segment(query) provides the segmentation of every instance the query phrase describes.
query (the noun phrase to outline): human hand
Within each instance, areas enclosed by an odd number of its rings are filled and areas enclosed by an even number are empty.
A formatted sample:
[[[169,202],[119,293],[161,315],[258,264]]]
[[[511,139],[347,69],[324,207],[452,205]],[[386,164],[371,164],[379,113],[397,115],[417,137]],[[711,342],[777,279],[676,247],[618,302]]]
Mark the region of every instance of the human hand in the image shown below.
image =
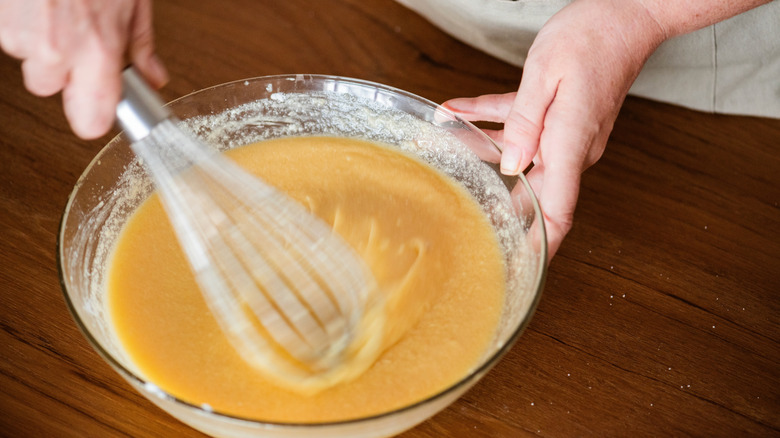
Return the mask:
[[[519,88],[516,93],[452,99],[442,105],[467,120],[504,123],[504,130],[486,131],[502,149],[500,161],[502,174],[519,174],[533,162],[533,166],[526,176],[539,199],[547,233],[549,259],[554,255],[571,226],[579,190],[581,172],[600,159],[620,108],[630,87],[648,57],[665,38],[663,31],[639,2],[627,0],[578,0],[565,7],[548,21],[538,34],[528,54]]]
[[[112,127],[116,107],[121,94],[121,72],[127,61],[126,56],[154,87],[161,87],[167,80],[167,72],[154,54],[153,35],[151,23],[151,0],[92,0],[88,1],[66,0],[56,2],[44,0],[3,0],[0,4],[0,45],[9,55],[21,59],[25,86],[32,94],[48,97],[62,90],[65,114],[74,132],[84,139],[96,138],[106,133]]]

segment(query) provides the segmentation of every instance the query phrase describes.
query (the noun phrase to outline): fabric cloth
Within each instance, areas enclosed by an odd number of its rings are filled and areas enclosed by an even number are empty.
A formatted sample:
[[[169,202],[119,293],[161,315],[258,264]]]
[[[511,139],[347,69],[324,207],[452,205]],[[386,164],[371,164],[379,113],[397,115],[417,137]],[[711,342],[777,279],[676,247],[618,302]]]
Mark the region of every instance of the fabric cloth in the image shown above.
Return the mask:
[[[631,89],[630,94],[709,112],[760,116],[780,118],[780,0],[776,0],[714,25],[665,41],[648,60]],[[396,0],[415,11],[455,38],[511,64],[522,67],[529,49],[537,33],[549,18],[572,0]]]

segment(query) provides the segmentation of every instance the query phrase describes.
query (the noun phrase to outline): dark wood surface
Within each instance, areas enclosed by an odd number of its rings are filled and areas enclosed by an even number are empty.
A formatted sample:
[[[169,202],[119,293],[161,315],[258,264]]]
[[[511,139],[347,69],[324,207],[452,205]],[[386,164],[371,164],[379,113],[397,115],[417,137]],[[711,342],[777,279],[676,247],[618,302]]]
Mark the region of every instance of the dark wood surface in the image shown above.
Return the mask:
[[[531,325],[512,350],[484,380],[448,409],[402,436],[406,437],[623,436],[780,436],[780,350],[778,346],[780,305],[780,120],[705,114],[636,98],[627,99],[602,160],[584,174],[575,225],[551,265],[543,298]],[[11,437],[201,436],[137,395],[90,347],[67,312],[56,274],[55,245],[60,215],[76,179],[110,137],[82,142],[69,132],[58,97],[39,99],[24,91],[18,61],[0,55],[0,435]],[[288,1],[216,0],[206,1],[160,0],[155,3],[157,46],[173,78],[161,93],[168,100],[205,87],[242,78],[281,73],[320,73],[349,76],[389,84],[439,102],[453,97],[512,91],[522,72],[460,43],[391,0]]]

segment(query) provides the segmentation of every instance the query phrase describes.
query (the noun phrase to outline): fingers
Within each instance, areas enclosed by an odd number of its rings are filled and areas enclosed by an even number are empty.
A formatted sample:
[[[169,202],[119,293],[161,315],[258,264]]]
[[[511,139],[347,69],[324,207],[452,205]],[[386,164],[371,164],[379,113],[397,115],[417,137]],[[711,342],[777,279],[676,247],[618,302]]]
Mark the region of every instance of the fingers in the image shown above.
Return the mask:
[[[92,23],[79,42],[78,50],[74,52],[71,58],[71,66],[68,82],[63,92],[63,103],[66,116],[74,132],[80,137],[86,139],[96,138],[106,133],[113,125],[115,110],[121,94],[120,74],[124,64],[124,50],[127,45],[126,28],[110,22],[110,18],[119,16],[118,11],[95,19],[104,21]]]
[[[582,173],[589,164],[589,155],[602,151],[606,138],[598,135],[598,131],[594,131],[588,120],[588,111],[581,105],[575,105],[576,110],[571,110],[571,104],[564,99],[559,99],[549,107],[545,121],[545,128],[540,138],[540,151],[539,160],[526,176],[538,198],[543,214],[548,240],[549,258],[553,256],[572,226],[579,190]]]
[[[482,131],[489,137],[498,145],[503,145],[504,139],[504,131],[502,130],[495,130],[483,129]],[[498,163],[499,160],[494,161]]]
[[[515,93],[507,93],[505,94],[492,94],[471,98],[458,98],[449,100],[443,103],[442,106],[454,112],[464,119],[470,121],[483,121],[503,123],[508,117],[514,101]]]
[[[152,23],[152,13],[150,0],[141,0],[137,2],[132,21],[130,24],[130,33],[128,45],[128,50],[130,58],[133,64],[153,87],[159,88],[168,82],[168,74],[166,69],[154,52],[154,39]]]
[[[479,121],[505,122],[505,130],[483,130],[487,135],[504,148],[501,159],[502,172],[516,174],[528,165],[542,145],[554,145],[546,162],[542,160],[530,170],[526,176],[540,203],[546,228],[548,251],[548,261],[555,254],[572,225],[579,190],[580,176],[583,169],[583,151],[587,150],[587,139],[579,135],[571,135],[571,129],[577,131],[577,124],[568,122],[576,117],[563,111],[550,103],[555,96],[554,92],[543,93],[531,87],[533,81],[524,79],[529,86],[525,92],[522,85],[519,92],[499,95],[486,95],[474,98],[460,98],[447,101],[443,105],[466,120]],[[540,105],[531,105],[529,101],[523,100],[524,94],[528,100],[543,98],[544,102]],[[504,166],[508,160],[512,172],[504,172]],[[520,152],[524,157],[511,156],[512,150]],[[530,117],[538,117],[540,121],[532,121]]]
[[[124,54],[126,49],[132,62],[152,86],[160,87],[168,81],[168,73],[154,54],[151,9],[150,0],[142,0],[135,3],[134,9],[128,12],[128,21],[125,27],[117,27],[111,16],[103,16],[99,28],[103,30],[93,35],[90,46],[85,45],[81,51],[82,57],[77,59],[71,72],[70,81],[63,93],[63,101],[66,115],[75,133],[82,138],[89,139],[99,137],[109,130],[113,124],[116,106],[121,96],[121,70],[125,67]]]
[[[91,139],[105,134],[113,124],[115,109],[121,90],[121,70],[126,62],[124,58],[126,51],[132,61],[151,84],[157,87],[164,85],[168,78],[167,72],[154,54],[151,0],[72,2],[57,2],[18,0],[3,0],[0,5],[0,44],[7,53],[21,59],[25,86],[32,93],[41,96],[50,96],[62,90],[65,114],[74,132],[82,138]]]
[[[530,165],[539,147],[540,137],[544,128],[544,121],[547,110],[555,96],[557,83],[551,84],[544,80],[542,73],[535,68],[535,63],[527,62],[519,88],[504,126],[504,148],[501,163],[501,171],[506,174],[513,175],[519,174]]]
[[[26,89],[35,95],[44,97],[53,95],[62,90],[66,86],[68,75],[68,65],[64,62],[58,62],[50,64],[45,60],[40,58],[30,58],[22,62],[22,68],[24,84]]]
[[[60,91],[65,85],[67,77],[68,61],[65,53],[70,43],[69,38],[63,38],[59,31],[59,25],[63,18],[57,9],[35,7],[35,5],[20,6],[16,3],[16,9],[7,11],[18,15],[11,17],[5,17],[2,24],[3,28],[2,45],[8,53],[23,60],[22,67],[25,87],[33,94],[40,96],[50,96]],[[29,24],[18,21],[32,19]]]
[[[121,57],[115,56],[108,56],[99,52],[95,52],[88,56],[89,61],[76,64],[70,73],[70,81],[63,91],[63,104],[66,116],[75,134],[84,139],[92,139],[102,136],[113,126],[115,109],[120,97],[121,91],[120,75],[121,71]]]
[[[538,196],[540,206],[543,216],[547,235],[548,253],[548,260],[554,256],[573,224],[573,218],[579,191],[580,173],[569,169],[548,169],[543,166],[534,166],[526,176],[534,191]]]
[[[25,59],[30,51],[31,43],[38,32],[29,24],[36,23],[36,15],[39,15],[38,10],[31,4],[26,5],[20,2],[8,1],[0,1],[0,44],[5,52],[11,56],[20,59]]]
[[[483,95],[475,98],[463,98],[451,99],[441,105],[469,121],[484,121],[505,123],[501,143],[502,147],[501,170],[504,174],[517,175],[529,166],[539,148],[539,141],[544,125],[545,116],[549,106],[555,97],[557,89],[557,82],[549,82],[542,73],[529,63],[526,67],[517,93]],[[490,135],[496,140],[497,135]]]
[[[484,95],[473,98],[457,98],[446,101],[441,106],[453,112],[463,119],[470,121],[485,121],[503,123],[508,116],[513,101],[515,93],[508,93],[506,94],[498,94]],[[493,163],[497,163],[501,161],[501,152],[503,141],[503,130],[489,130],[485,129],[481,130],[492,139],[499,149],[492,147],[488,150],[482,149],[475,151],[482,160]]]
[[[26,59],[22,63],[22,69],[25,88],[33,94],[39,96],[50,96],[62,90],[65,86],[67,82],[69,66],[69,62],[58,48],[54,47],[48,42],[44,42],[37,50],[37,55]]]

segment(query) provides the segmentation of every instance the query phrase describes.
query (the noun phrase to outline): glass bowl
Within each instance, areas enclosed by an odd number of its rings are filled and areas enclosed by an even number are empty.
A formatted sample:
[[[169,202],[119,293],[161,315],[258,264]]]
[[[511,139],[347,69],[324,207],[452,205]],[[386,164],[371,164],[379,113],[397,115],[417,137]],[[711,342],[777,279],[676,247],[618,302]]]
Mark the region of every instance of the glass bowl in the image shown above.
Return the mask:
[[[432,102],[403,91],[376,83],[340,77],[309,75],[280,75],[237,81],[194,92],[167,105],[199,137],[223,150],[265,139],[288,136],[331,135],[362,138],[385,143],[416,156],[456,179],[477,199],[494,228],[504,256],[507,282],[505,303],[494,339],[476,367],[452,386],[412,405],[369,417],[329,423],[276,423],[259,421],[222,414],[207,407],[183,402],[145,379],[124,352],[112,330],[105,300],[105,268],[116,237],[133,210],[154,190],[130,148],[127,139],[120,133],[98,153],[79,179],[66,205],[58,236],[58,269],[66,301],[75,321],[97,352],[133,387],[165,411],[198,430],[216,437],[297,437],[301,436],[374,437],[392,436],[419,424],[448,406],[485,375],[508,350],[527,325],[540,297],[546,272],[546,243],[543,222],[538,204],[524,176],[506,178],[497,171],[498,148],[483,132]]]

